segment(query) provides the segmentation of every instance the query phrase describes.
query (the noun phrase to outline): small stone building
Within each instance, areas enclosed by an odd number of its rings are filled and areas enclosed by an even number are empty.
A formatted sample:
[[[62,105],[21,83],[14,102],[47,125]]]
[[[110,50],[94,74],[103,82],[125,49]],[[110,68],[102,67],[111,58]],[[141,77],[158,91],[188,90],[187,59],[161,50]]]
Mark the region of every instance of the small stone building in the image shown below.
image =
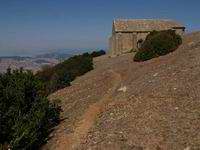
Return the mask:
[[[185,28],[182,24],[175,22],[171,20],[163,20],[143,19],[119,19],[113,21],[112,34],[112,35],[109,40],[109,50],[111,55],[116,55],[124,53],[129,52],[132,50],[137,50],[145,39],[147,35],[151,32],[155,30],[158,31],[171,29],[176,31],[176,33],[182,36],[185,32]]]

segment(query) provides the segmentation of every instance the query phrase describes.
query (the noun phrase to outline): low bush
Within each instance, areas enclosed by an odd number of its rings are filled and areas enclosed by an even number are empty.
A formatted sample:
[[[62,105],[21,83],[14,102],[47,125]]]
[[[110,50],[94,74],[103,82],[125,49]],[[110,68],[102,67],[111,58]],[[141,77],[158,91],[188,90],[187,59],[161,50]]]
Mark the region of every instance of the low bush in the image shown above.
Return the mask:
[[[176,34],[174,30],[167,30],[163,31],[154,31],[149,34],[146,38],[145,40],[141,45],[140,49],[139,50],[134,57],[134,61],[142,61],[149,60],[149,59],[163,55],[165,55],[177,49],[180,44],[182,43],[182,39],[181,36]]]
[[[154,51],[141,51],[141,50],[137,52],[134,57],[134,61],[145,61],[151,59],[155,57],[155,55]]]
[[[58,123],[59,119],[60,107],[55,104],[49,102],[46,96],[58,89],[70,85],[70,82],[74,80],[78,76],[82,75],[87,72],[93,69],[93,58],[91,54],[85,53],[84,54],[75,56],[68,59],[63,62],[56,65],[52,67],[46,66],[40,71],[35,75],[30,71],[18,70],[11,71],[9,68],[6,74],[0,74],[0,149],[38,149],[40,145],[44,143],[47,138],[50,131],[52,127]]]
[[[91,54],[92,57],[98,57],[106,54],[107,53],[103,50],[99,50],[101,51],[93,51]]]
[[[77,55],[70,58],[52,67],[48,67],[44,68],[36,74],[37,77],[44,82],[44,88],[45,94],[48,94],[57,90],[64,87],[69,86],[71,81],[72,81],[78,76],[80,76],[93,69],[93,60],[91,55],[87,53],[85,53],[81,55]]]
[[[0,138],[0,146],[2,149],[6,147],[10,147],[12,149],[36,149],[44,142],[47,137],[49,133],[51,128],[59,121],[59,112],[60,108],[54,104],[52,104],[48,101],[46,97],[41,95],[42,87],[42,82],[29,71],[17,70],[11,72],[9,68],[6,74],[0,74]]]

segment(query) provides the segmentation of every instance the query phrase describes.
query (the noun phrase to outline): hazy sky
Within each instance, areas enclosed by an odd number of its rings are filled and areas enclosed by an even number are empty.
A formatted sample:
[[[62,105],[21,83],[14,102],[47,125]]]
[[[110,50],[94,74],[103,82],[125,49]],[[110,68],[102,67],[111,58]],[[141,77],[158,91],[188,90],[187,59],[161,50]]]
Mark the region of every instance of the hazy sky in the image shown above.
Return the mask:
[[[106,48],[107,46],[107,40],[111,32],[112,20],[116,18],[164,18],[177,20],[186,25],[186,26],[189,31],[196,30],[200,30],[200,0],[0,0],[0,55],[24,55],[35,54],[42,51],[45,52],[56,49],[71,49]]]

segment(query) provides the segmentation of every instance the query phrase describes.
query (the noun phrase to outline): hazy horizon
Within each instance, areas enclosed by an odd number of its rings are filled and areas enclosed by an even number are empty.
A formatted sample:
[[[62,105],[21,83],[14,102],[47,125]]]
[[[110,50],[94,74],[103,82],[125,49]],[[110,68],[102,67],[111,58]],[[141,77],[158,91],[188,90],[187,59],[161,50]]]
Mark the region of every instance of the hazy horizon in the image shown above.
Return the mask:
[[[80,54],[85,52],[89,52],[101,50],[103,49],[98,49],[98,48],[96,49],[62,49],[46,50],[42,50],[32,51],[24,53],[22,53],[19,51],[13,52],[15,53],[6,54],[0,53],[0,57],[10,57],[14,56],[25,57],[33,57],[38,55],[47,54],[55,53],[66,54],[73,54],[71,55]]]
[[[79,50],[102,49],[107,49],[108,42],[108,38],[111,34],[112,22],[114,19],[121,18],[144,19],[142,18],[152,19],[156,18],[161,19],[170,19],[178,21],[186,26],[188,32],[200,30],[200,11],[199,9],[200,1],[194,0],[187,1],[185,0],[176,0],[175,4],[173,0],[164,1],[158,0],[145,1],[147,0],[132,0],[120,1],[108,0],[110,1],[103,0],[99,1],[95,0],[87,0],[83,1],[79,0],[42,0],[44,1],[36,0],[35,1],[29,0],[14,0],[10,1],[2,0],[0,7],[0,56],[11,56],[15,55],[20,56],[25,56],[36,55],[42,53],[48,53],[52,51],[65,50]]]

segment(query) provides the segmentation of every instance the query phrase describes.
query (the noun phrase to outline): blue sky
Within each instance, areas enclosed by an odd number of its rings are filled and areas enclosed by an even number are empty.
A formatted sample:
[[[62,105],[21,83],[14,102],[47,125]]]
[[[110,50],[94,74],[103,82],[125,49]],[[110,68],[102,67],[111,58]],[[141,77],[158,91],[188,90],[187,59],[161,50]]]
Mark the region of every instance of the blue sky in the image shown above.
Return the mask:
[[[49,52],[53,50],[66,49],[93,49],[98,48],[107,49],[107,40],[111,32],[112,20],[118,18],[157,18],[174,19],[186,25],[188,31],[200,30],[200,0],[0,0],[0,55],[29,55],[36,54],[40,52]]]

